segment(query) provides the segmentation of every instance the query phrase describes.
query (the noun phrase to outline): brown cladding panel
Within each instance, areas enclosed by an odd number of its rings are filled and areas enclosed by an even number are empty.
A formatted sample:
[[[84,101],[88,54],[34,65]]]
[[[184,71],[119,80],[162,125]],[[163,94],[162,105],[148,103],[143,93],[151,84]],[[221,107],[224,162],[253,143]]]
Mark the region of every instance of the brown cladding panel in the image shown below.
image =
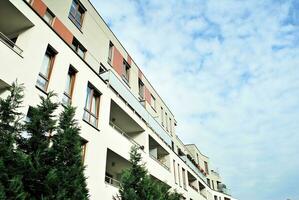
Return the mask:
[[[56,32],[69,44],[72,44],[73,39],[73,35],[60,20],[56,17],[53,24],[53,27]]]
[[[43,17],[45,14],[47,10],[47,7],[45,3],[44,3],[40,0],[34,0],[32,4],[33,9],[41,16]]]
[[[121,76],[123,75],[123,57],[119,51],[118,52],[117,48],[114,47],[113,50],[114,50],[113,57],[113,67],[117,73]]]

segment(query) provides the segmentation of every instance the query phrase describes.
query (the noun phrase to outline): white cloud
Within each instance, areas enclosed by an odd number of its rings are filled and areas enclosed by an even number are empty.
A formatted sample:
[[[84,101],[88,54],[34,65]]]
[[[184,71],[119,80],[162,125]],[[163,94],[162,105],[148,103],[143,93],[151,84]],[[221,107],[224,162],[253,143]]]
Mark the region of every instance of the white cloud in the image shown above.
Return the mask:
[[[166,101],[176,115],[179,126],[177,131],[179,136],[187,143],[195,141],[202,151],[210,156],[215,166],[220,169],[222,175],[234,194],[242,200],[251,199],[261,200],[266,199],[276,200],[290,198],[299,198],[299,193],[295,186],[299,184],[299,176],[297,171],[299,166],[298,151],[299,129],[299,54],[298,23],[293,23],[298,17],[291,1],[250,0],[246,1],[228,0],[211,0],[207,1],[195,0],[167,1],[155,0],[147,1],[113,0],[109,1],[93,0],[100,13],[111,25],[113,30],[152,83]],[[293,14],[288,14],[291,9]]]

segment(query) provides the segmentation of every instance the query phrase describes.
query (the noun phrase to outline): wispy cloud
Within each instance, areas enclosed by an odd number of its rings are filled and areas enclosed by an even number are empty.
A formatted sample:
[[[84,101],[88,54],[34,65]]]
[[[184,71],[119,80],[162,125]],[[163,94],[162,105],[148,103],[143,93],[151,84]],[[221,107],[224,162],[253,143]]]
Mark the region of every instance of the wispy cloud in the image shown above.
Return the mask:
[[[225,181],[232,189],[233,194],[243,200],[250,199],[257,200],[299,199],[299,159],[298,155],[299,127],[299,27],[299,1],[265,0],[249,0],[245,1],[231,0],[183,0],[179,1],[173,0],[166,1],[154,0],[135,1],[129,0],[93,0],[100,13],[107,20],[118,37],[147,76],[175,113],[179,124],[177,133],[186,143],[195,141],[202,151],[210,156],[215,167],[219,169]]]

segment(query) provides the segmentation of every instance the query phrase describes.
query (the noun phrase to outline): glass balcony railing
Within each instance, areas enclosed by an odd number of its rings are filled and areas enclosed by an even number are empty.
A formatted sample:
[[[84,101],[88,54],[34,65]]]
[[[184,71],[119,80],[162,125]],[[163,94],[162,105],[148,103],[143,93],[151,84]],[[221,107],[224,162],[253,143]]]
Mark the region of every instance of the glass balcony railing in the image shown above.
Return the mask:
[[[187,156],[183,155],[185,156],[180,156],[180,158],[194,171],[206,184],[206,178],[194,164],[189,160]]]
[[[23,51],[20,47],[19,47],[11,40],[5,35],[1,32],[0,33],[0,41],[1,41],[10,48],[18,54],[21,55]]]
[[[122,81],[111,70],[106,71],[100,74],[101,78],[105,80],[118,94],[122,97],[147,124],[167,145],[171,146],[171,138],[161,126],[148,112],[141,104],[137,98],[136,98]]]

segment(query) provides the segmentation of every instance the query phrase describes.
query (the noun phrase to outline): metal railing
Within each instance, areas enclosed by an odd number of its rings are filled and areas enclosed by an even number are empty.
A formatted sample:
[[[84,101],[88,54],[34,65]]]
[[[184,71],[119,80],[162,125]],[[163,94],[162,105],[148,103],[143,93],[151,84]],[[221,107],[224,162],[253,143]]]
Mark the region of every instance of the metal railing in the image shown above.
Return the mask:
[[[105,72],[100,74],[101,78],[106,81],[109,85],[111,87],[121,96],[146,123],[156,134],[158,136],[169,146],[171,146],[171,138],[161,126],[142,105],[138,99],[132,93],[122,81],[111,70],[109,70]]]
[[[189,160],[187,156],[180,156],[181,159],[192,169],[195,173],[196,174],[206,183],[206,178],[194,164]]]
[[[119,181],[108,176],[105,176],[105,182],[115,187],[118,187],[119,189],[120,185],[120,181]]]
[[[0,39],[1,41],[15,52],[20,55],[22,54],[23,50],[19,47],[10,39],[4,34],[1,31],[0,34]]]
[[[170,171],[170,168],[165,164],[159,160],[154,156],[151,154],[149,154],[152,159],[154,160],[163,167],[167,170]]]
[[[118,132],[125,137],[131,142],[135,145],[141,148],[143,146],[141,145],[137,142],[124,131],[119,127],[112,122],[110,121],[109,123],[112,128],[113,128]]]

